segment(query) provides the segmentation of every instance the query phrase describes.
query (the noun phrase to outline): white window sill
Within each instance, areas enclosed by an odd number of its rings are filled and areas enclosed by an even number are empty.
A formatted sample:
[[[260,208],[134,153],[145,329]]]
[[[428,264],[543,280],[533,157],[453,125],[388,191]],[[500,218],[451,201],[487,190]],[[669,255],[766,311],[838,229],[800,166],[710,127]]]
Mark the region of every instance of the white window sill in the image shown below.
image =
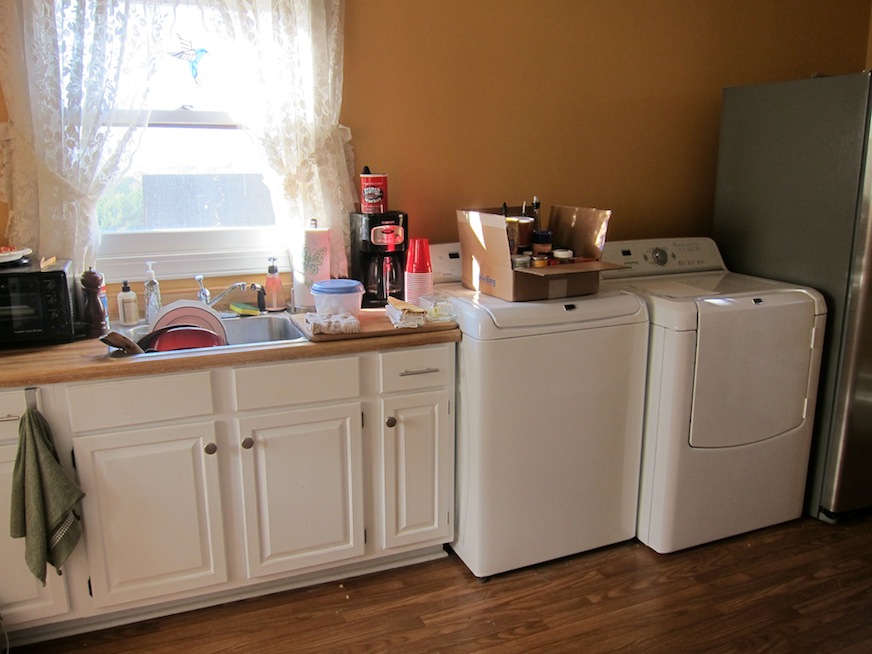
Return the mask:
[[[280,270],[288,271],[291,267],[288,252],[273,230],[257,229],[253,230],[239,230],[232,235],[207,233],[199,235],[194,242],[189,234],[163,233],[104,235],[96,266],[109,284],[122,281],[144,281],[146,271],[145,261],[155,261],[154,269],[158,279],[192,279],[197,273],[209,277],[257,274],[264,274],[269,264],[269,259],[275,257]]]

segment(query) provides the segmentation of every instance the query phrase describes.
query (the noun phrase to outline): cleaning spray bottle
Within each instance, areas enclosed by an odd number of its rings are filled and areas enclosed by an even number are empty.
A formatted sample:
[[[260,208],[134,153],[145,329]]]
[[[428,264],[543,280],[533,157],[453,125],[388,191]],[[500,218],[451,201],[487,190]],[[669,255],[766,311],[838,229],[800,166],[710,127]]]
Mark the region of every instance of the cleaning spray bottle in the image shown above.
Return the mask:
[[[150,324],[156,317],[162,306],[159,282],[158,282],[153,268],[155,261],[147,261],[146,264],[147,269],[144,287],[145,291],[145,319]]]
[[[279,275],[275,256],[268,259],[270,261],[265,282],[266,308],[267,311],[284,311],[287,307],[284,296],[283,286]]]

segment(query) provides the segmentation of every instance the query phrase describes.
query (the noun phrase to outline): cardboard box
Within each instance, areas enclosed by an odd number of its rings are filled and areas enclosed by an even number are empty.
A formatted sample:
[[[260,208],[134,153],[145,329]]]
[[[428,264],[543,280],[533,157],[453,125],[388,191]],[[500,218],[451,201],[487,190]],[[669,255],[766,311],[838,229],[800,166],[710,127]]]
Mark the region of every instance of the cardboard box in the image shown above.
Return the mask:
[[[461,256],[461,281],[464,286],[508,301],[527,301],[587,295],[598,292],[600,271],[624,267],[619,265],[596,261],[556,265],[540,268],[528,268],[512,269],[504,215],[473,209],[457,211]]]

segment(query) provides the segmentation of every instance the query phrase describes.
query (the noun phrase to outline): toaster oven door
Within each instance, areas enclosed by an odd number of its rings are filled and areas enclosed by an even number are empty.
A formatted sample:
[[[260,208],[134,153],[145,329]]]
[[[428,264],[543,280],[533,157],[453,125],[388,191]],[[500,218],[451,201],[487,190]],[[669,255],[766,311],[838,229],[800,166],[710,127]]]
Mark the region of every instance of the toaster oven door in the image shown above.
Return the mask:
[[[32,343],[67,341],[71,340],[73,335],[72,315],[69,294],[63,275],[41,274],[8,274],[0,274],[0,345],[16,345]]]

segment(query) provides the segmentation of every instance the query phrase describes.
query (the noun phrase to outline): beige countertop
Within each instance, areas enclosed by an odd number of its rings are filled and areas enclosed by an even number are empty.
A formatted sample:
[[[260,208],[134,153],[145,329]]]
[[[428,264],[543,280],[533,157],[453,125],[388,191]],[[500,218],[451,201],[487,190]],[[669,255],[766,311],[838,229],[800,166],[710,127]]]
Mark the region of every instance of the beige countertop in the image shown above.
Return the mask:
[[[258,364],[356,353],[461,341],[461,331],[456,328],[434,331],[406,331],[396,334],[320,342],[293,341],[245,346],[210,348],[125,357],[108,357],[110,348],[98,339],[83,340],[71,343],[35,348],[0,350],[0,388],[20,387],[44,384],[177,372],[220,367]]]

